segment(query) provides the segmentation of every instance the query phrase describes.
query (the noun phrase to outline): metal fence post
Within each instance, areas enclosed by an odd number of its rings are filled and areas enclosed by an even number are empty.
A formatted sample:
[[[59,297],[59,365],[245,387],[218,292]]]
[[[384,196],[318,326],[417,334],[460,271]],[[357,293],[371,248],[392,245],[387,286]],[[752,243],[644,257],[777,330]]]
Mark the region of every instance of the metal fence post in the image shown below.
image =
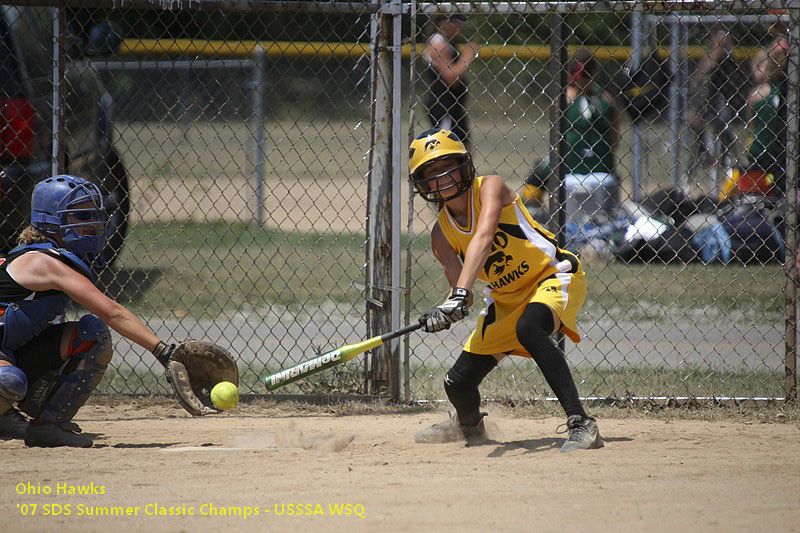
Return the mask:
[[[670,53],[669,57],[670,71],[673,75],[669,88],[669,119],[671,135],[670,154],[670,169],[671,185],[674,187],[678,186],[681,176],[682,165],[680,161],[681,153],[681,133],[680,129],[681,105],[681,74],[680,53],[681,41],[680,37],[681,27],[679,16],[669,15],[665,17],[670,29]]]
[[[564,185],[564,157],[565,145],[564,138],[566,127],[564,113],[566,106],[567,27],[564,14],[557,12],[550,15],[551,24],[550,57],[549,67],[551,78],[549,89],[549,95],[551,104],[549,114],[550,173],[548,183],[548,189],[550,195],[551,230],[557,235],[559,246],[564,246],[563,230],[566,223],[565,205],[566,201],[566,191]]]
[[[640,122],[635,120],[632,124],[632,175],[633,185],[632,198],[634,202],[639,203],[641,195],[642,139]],[[631,40],[632,54],[630,62],[630,74],[633,75],[640,65],[642,60],[642,13],[634,10],[631,14]]]
[[[566,148],[565,135],[567,127],[565,119],[567,74],[567,39],[568,35],[567,31],[566,14],[559,12],[555,12],[550,15],[551,24],[550,55],[549,69],[551,74],[550,91],[549,135],[550,139],[550,171],[548,187],[550,194],[551,231],[556,234],[558,247],[563,248],[565,244],[566,208],[565,168],[564,161]],[[563,333],[557,334],[559,348],[563,351],[565,347],[565,342]]]
[[[796,261],[798,230],[797,226],[798,186],[800,148],[798,144],[798,134],[800,134],[800,120],[797,115],[800,111],[800,84],[798,80],[800,73],[800,22],[797,10],[791,10],[791,32],[788,67],[787,115],[788,119],[787,130],[788,139],[786,173],[786,206],[787,210],[785,219],[786,245],[785,267],[786,271],[785,312],[785,369],[784,390],[787,401],[797,400],[797,364],[798,274]]]
[[[690,157],[691,152],[687,144],[685,135],[688,123],[688,108],[689,90],[688,83],[690,71],[689,36],[689,28],[688,23],[678,16],[679,33],[681,50],[685,50],[685,56],[681,64],[680,75],[680,104],[678,116],[680,116],[678,141],[680,150],[684,153],[683,158]],[[685,161],[680,160],[680,169],[681,187],[688,192],[689,184],[692,178],[688,173],[688,169]]]
[[[54,10],[53,25],[53,58],[52,129],[51,165],[51,175],[58,175],[66,172],[66,162],[64,142],[64,122],[63,118],[64,100],[65,63],[66,47],[66,9],[59,7]]]
[[[368,180],[367,219],[367,264],[366,273],[368,330],[372,336],[388,332],[391,325],[391,303],[387,288],[391,287],[392,257],[391,226],[392,200],[391,176],[392,172],[392,58],[389,47],[392,24],[391,16],[380,13],[373,15],[372,28],[372,128],[370,170]],[[391,351],[384,345],[373,350],[370,358],[371,370],[368,375],[369,393],[377,394],[389,392],[390,380]]]
[[[401,82],[402,56],[401,44],[402,16],[398,10],[392,17],[392,44],[391,48],[392,64],[392,131],[391,146],[392,150],[391,227],[391,330],[400,329],[401,303],[400,283],[401,277],[401,196],[401,185],[403,180],[402,159],[403,149],[401,131],[402,122],[401,118],[402,100]],[[397,401],[400,397],[401,376],[400,369],[400,352],[401,338],[390,341],[390,383],[389,392],[392,400]],[[395,0],[394,4],[399,8],[401,0]]]
[[[266,53],[262,45],[258,44],[253,50],[252,79],[252,90],[254,142],[253,150],[254,168],[254,176],[256,195],[256,219],[258,226],[264,226],[264,199],[265,163],[266,157],[264,145],[265,141],[265,129],[264,122],[266,118],[266,108],[264,100],[265,88]]]

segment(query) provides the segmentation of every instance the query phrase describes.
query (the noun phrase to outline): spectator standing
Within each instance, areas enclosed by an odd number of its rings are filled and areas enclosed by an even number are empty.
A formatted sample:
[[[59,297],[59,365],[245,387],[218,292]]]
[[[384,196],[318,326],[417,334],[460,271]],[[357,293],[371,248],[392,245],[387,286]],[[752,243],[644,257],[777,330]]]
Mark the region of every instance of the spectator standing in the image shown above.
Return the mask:
[[[422,55],[428,65],[423,74],[429,90],[424,102],[432,127],[436,129],[446,129],[454,132],[463,142],[467,149],[471,151],[470,122],[467,114],[466,105],[468,94],[468,83],[466,73],[469,66],[477,56],[478,46],[472,39],[460,54],[453,44],[462,34],[468,20],[464,14],[442,14],[433,17],[434,30],[427,43]]]
[[[783,89],[783,57],[781,52],[770,53],[766,50],[759,50],[751,64],[754,86],[747,99],[749,125],[752,130],[752,138],[748,148],[748,160],[751,165],[773,176],[774,183],[779,191],[785,191],[786,124],[785,119],[785,103]]]
[[[731,164],[734,158],[736,137],[732,128],[732,122],[739,112],[742,105],[741,94],[746,82],[737,62],[732,57],[733,41],[725,30],[716,30],[711,33],[709,45],[705,56],[689,78],[688,124],[695,138],[694,145],[709,167],[721,161],[725,166]]]
[[[601,213],[606,214],[615,208],[619,200],[619,183],[616,174],[614,152],[618,142],[618,114],[612,94],[597,83],[596,78],[599,71],[599,62],[587,49],[579,49],[568,63],[569,80],[566,89],[567,106],[565,110],[566,127],[565,136],[566,147],[564,155],[565,182],[568,198],[567,213],[580,224],[582,218],[593,217]]]

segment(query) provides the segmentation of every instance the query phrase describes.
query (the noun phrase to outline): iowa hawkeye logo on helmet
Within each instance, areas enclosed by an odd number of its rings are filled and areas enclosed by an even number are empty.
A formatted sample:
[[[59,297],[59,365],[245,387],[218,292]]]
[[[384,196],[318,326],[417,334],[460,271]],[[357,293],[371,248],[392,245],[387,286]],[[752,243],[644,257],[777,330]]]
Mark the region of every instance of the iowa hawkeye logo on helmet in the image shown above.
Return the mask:
[[[458,197],[469,189],[474,178],[475,172],[471,157],[461,140],[453,132],[443,129],[431,129],[419,134],[411,144],[409,152],[409,164],[410,178],[417,191],[425,200],[436,203],[442,203]],[[426,175],[424,171],[437,161],[453,159],[453,166],[446,169],[438,175]],[[450,180],[444,180],[444,185],[438,182],[446,176],[450,176]]]

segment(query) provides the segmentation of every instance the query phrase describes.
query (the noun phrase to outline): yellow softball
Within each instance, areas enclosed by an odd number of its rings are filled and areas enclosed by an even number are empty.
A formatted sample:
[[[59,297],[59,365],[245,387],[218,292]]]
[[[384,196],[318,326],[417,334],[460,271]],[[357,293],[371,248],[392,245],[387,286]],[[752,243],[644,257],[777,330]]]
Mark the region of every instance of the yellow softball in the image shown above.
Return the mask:
[[[239,394],[238,387],[230,382],[224,381],[216,384],[211,391],[211,399],[214,406],[221,410],[227,410],[231,409],[237,405],[239,400]]]

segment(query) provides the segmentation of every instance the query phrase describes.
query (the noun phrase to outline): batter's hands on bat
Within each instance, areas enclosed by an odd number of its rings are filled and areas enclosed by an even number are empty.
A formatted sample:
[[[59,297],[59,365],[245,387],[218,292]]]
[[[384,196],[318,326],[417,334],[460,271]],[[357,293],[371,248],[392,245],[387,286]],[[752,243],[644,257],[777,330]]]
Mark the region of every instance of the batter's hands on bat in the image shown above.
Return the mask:
[[[450,325],[463,319],[469,314],[468,303],[470,296],[470,291],[463,288],[454,288],[450,297],[445,302],[423,314],[418,321],[424,325],[423,330],[429,333],[449,329]]]

